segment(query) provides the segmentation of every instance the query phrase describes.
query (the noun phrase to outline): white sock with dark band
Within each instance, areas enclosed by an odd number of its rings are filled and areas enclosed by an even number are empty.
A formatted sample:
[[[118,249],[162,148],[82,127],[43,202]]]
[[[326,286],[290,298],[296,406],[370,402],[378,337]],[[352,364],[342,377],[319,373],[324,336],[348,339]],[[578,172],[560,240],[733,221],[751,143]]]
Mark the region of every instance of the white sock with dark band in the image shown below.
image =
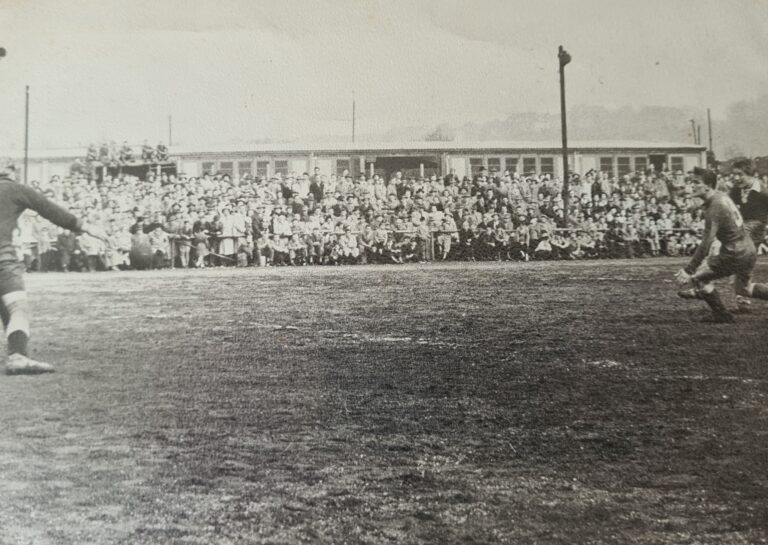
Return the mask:
[[[2,302],[8,315],[8,322],[6,325],[6,333],[8,344],[8,354],[18,353],[26,356],[28,352],[29,326],[29,314],[27,296],[26,291],[13,291],[2,296]]]

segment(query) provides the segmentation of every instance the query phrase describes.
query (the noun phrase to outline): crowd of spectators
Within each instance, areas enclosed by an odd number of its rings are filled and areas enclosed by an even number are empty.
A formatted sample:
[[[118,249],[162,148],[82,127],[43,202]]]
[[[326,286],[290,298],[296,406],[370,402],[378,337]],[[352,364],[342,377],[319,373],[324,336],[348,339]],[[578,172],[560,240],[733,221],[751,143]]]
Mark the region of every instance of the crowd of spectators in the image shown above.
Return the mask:
[[[490,173],[483,168],[471,177],[461,177],[452,172],[445,176],[407,177],[398,171],[390,177],[324,173],[316,169],[311,173],[239,178],[226,175],[183,176],[170,174],[150,175],[144,180],[126,174],[98,181],[87,173],[74,170],[70,177],[55,176],[45,183],[31,182],[39,191],[92,223],[101,223],[109,234],[109,243],[60,230],[30,212],[22,216],[16,244],[30,270],[105,270],[131,268],[238,266],[283,266],[421,262],[433,260],[535,260],[621,258],[688,255],[697,247],[703,226],[702,212],[691,193],[691,183],[683,172],[637,172],[618,177],[593,171],[571,178],[569,217],[563,221],[562,181],[548,174],[520,175],[506,171]],[[725,188],[731,182],[723,175],[719,181]]]

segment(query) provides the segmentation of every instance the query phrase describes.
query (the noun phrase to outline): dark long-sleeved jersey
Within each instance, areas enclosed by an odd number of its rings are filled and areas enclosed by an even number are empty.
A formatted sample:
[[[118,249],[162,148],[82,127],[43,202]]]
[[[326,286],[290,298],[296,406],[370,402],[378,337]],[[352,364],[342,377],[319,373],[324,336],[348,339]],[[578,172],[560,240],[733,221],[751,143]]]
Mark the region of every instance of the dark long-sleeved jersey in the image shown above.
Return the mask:
[[[707,199],[704,205],[705,230],[702,243],[697,249],[689,264],[685,269],[689,274],[693,274],[709,252],[711,239],[713,235],[721,244],[720,254],[724,256],[739,257],[755,251],[754,245],[744,229],[742,216],[731,198],[719,191],[715,191]]]
[[[17,226],[18,218],[27,208],[36,212],[46,219],[63,228],[78,232],[82,226],[82,222],[75,216],[60,206],[54,203],[33,189],[6,178],[0,178],[0,262],[16,262],[17,258],[13,242],[13,233]]]

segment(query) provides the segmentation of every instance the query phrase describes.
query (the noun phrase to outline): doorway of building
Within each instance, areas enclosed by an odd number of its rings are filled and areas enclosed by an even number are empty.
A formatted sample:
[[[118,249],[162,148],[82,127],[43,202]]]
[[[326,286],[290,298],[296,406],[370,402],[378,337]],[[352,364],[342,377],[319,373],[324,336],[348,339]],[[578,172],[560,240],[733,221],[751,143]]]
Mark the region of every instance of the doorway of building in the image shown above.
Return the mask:
[[[421,174],[422,164],[424,171],[424,176],[428,177],[433,174],[440,175],[440,164],[438,158],[432,157],[422,157],[395,156],[391,157],[377,157],[375,163],[375,172],[388,181],[398,170],[402,172],[404,178],[418,178]]]
[[[650,154],[649,157],[649,161],[653,168],[655,172],[662,172],[667,164],[667,154]]]

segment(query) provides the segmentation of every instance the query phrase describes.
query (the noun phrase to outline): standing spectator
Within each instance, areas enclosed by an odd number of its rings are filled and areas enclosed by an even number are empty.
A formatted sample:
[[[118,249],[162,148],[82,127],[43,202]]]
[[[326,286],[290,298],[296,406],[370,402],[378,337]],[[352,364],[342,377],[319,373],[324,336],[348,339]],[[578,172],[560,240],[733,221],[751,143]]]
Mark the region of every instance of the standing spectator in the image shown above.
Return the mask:
[[[459,235],[460,255],[462,260],[469,261],[475,261],[475,234],[468,220],[463,222],[459,231]]]
[[[416,227],[415,235],[415,239],[418,249],[417,248],[418,259],[420,263],[426,263],[429,259],[430,247],[432,240],[432,234],[428,224],[426,216],[421,216]]]
[[[195,268],[204,268],[206,265],[206,259],[209,253],[208,247],[209,236],[205,222],[198,220],[193,226],[192,233],[194,242],[195,254]]]
[[[176,232],[175,237],[176,251],[180,261],[180,266],[183,268],[189,268],[191,248],[193,238],[193,230],[192,225],[189,220],[184,220]]]
[[[68,272],[71,268],[74,254],[77,248],[76,241],[76,235],[71,231],[60,229],[56,242],[60,268],[64,272]]]
[[[437,238],[437,243],[439,255],[441,260],[447,260],[451,252],[452,246],[454,241],[454,237],[457,237],[457,233],[454,232],[455,223],[453,227],[447,215],[441,223],[439,234]]]
[[[99,270],[103,270],[104,266],[101,256],[104,250],[103,242],[99,239],[87,233],[83,233],[77,238],[78,247],[85,260],[85,265],[90,273]]]

